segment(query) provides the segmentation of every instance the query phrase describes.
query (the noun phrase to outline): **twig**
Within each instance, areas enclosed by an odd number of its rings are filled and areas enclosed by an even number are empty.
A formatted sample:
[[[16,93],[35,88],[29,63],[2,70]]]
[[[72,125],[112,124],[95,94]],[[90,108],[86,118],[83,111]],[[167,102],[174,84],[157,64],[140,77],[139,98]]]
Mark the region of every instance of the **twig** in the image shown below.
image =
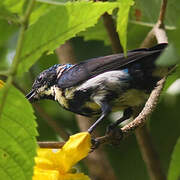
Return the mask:
[[[165,84],[166,77],[164,77],[164,78],[159,81],[158,80],[157,86],[152,92],[149,98],[140,114],[131,122],[122,128],[122,131],[125,132],[126,135],[130,133],[133,129],[135,130],[136,128],[141,127],[145,124],[146,121],[149,116],[154,110],[155,109],[158,102],[158,99],[163,88],[164,82]]]
[[[135,24],[148,27],[152,27],[152,28],[156,25],[154,23],[150,23],[141,21],[130,20],[129,22],[133,24]],[[170,30],[175,30],[178,29],[174,26],[165,25],[165,29]]]
[[[158,20],[162,23],[164,22],[166,10],[167,4],[167,0],[162,0],[161,9],[160,7],[160,12]]]
[[[54,141],[53,143],[53,141],[47,142],[49,141],[43,142],[39,141],[38,143],[39,147],[44,148],[51,148],[58,149],[62,148],[65,143],[66,142],[58,142]]]
[[[0,105],[0,119],[1,117],[6,100],[9,90],[14,78],[15,78],[16,72],[19,64],[20,58],[21,53],[23,45],[25,31],[27,27],[29,17],[35,2],[35,0],[31,0],[28,5],[27,8],[27,9],[23,17],[22,18],[19,36],[17,44],[16,53],[13,59],[12,65],[11,66],[9,70],[9,75],[6,83],[3,89],[3,94],[2,101]]]

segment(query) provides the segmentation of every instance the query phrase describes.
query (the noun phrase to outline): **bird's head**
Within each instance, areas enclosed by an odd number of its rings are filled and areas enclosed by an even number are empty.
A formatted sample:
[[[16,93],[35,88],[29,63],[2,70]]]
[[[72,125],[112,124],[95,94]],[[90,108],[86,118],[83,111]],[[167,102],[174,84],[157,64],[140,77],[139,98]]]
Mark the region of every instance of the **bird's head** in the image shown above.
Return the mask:
[[[45,70],[38,75],[38,76],[35,80],[33,84],[32,89],[26,96],[27,99],[31,102],[33,102],[42,99],[54,99],[54,97],[55,95],[52,87],[57,84],[59,78],[64,71],[74,66],[70,64],[57,64]]]
[[[54,98],[52,93],[52,89],[51,87],[55,85],[57,82],[57,71],[59,67],[61,67],[60,63],[45,70],[38,75],[34,82],[32,86],[32,90],[26,95],[26,98],[31,102],[33,102],[42,99],[52,99]]]

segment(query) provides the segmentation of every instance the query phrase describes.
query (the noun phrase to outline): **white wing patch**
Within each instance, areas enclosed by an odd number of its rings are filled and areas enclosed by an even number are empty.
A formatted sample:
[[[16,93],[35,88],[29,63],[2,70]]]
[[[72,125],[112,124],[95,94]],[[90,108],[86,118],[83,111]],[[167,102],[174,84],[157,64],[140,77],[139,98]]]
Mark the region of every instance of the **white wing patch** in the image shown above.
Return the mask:
[[[128,79],[129,75],[127,71],[122,70],[120,71],[112,71],[106,72],[97,76],[94,77],[88,80],[82,84],[78,87],[76,88],[79,90],[84,90],[95,87],[94,88],[98,87],[98,89],[104,89],[106,87],[111,87],[109,88],[115,87],[120,88],[120,84],[121,85],[127,84],[125,83],[125,79]]]

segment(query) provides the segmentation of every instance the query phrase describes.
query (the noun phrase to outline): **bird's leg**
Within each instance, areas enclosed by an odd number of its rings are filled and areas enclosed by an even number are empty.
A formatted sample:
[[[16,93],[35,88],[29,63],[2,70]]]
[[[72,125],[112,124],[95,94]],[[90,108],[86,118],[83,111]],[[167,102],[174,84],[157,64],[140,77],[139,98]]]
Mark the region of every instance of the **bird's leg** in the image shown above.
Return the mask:
[[[118,126],[120,123],[130,118],[131,117],[133,112],[131,108],[126,108],[128,109],[125,109],[122,117],[115,122],[111,124],[107,127],[106,134],[111,134],[113,137],[113,144],[119,144],[119,140],[122,139],[122,132],[120,128]]]
[[[102,112],[101,115],[95,122],[88,130],[89,133],[92,133],[98,124],[110,113],[111,109],[111,108],[106,102],[102,102],[104,103],[101,103],[101,108]]]
[[[128,109],[125,109],[122,117],[113,123],[108,126],[107,129],[107,133],[108,133],[118,126],[120,123],[130,118],[133,112],[131,108],[126,108]]]
[[[111,111],[111,107],[106,102],[102,102],[104,103],[101,103],[101,107],[102,111],[101,115],[95,122],[88,130],[89,133],[92,133],[98,124],[102,121],[103,121],[103,120]],[[92,150],[91,152],[98,148],[98,147],[100,144],[98,140],[93,138],[91,139],[92,145],[91,150]]]

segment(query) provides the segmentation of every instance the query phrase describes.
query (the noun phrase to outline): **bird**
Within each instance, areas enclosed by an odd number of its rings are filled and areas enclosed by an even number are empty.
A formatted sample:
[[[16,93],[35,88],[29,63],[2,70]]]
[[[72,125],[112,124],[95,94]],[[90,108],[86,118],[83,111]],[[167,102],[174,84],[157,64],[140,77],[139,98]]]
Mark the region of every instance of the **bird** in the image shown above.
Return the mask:
[[[43,99],[48,99],[56,101],[65,109],[78,114],[89,117],[93,117],[97,119],[92,126],[89,127],[88,132],[92,133],[99,123],[103,121],[111,112],[119,111],[119,110],[123,111],[123,116],[113,123],[110,124],[107,128],[108,132],[113,130],[115,128],[122,122],[132,117],[135,106],[136,107],[142,106],[147,100],[152,90],[156,87],[156,83],[168,73],[169,68],[155,65],[158,58],[168,45],[167,43],[161,43],[149,48],[141,48],[128,51],[126,56],[122,53],[99,57],[86,60],[76,64],[56,64],[40,73],[33,83],[31,91],[25,96],[31,103]]]

